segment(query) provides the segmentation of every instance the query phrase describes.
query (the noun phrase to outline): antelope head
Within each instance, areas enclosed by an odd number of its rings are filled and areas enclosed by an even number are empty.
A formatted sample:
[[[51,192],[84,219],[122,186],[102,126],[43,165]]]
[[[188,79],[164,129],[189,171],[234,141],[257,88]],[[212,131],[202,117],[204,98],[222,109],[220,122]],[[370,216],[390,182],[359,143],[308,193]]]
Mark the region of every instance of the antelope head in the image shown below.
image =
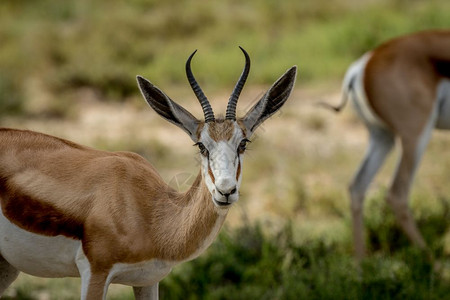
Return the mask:
[[[199,148],[202,165],[201,169],[203,178],[211,194],[214,205],[220,209],[228,208],[239,199],[239,192],[242,176],[242,161],[246,146],[255,130],[258,126],[280,109],[288,98],[293,88],[296,76],[296,66],[291,68],[275,82],[256,104],[241,118],[236,118],[236,108],[238,99],[249,73],[250,67],[250,58],[246,51],[240,47],[246,60],[244,69],[231,95],[227,106],[225,118],[216,118],[209,102],[195,79],[191,70],[191,61],[196,51],[191,54],[186,63],[186,73],[189,82],[202,107],[204,115],[204,121],[199,120],[181,106],[172,100],[158,88],[141,76],[137,76],[138,85],[146,101],[160,116],[184,130]]]

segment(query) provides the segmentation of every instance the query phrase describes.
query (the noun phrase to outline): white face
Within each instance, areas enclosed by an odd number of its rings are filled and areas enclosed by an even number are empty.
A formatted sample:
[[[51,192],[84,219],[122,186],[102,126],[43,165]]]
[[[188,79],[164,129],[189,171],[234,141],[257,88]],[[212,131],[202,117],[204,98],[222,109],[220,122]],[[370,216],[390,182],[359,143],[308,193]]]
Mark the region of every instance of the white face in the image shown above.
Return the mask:
[[[234,121],[227,120],[222,123],[206,123],[202,129],[200,135],[199,140],[197,144],[200,150],[202,165],[202,172],[207,186],[211,194],[214,204],[219,208],[228,208],[239,199],[239,192],[242,176],[242,160],[246,145],[249,141],[245,136],[242,128]]]
[[[242,177],[242,155],[245,149],[248,138],[259,125],[279,110],[288,98],[293,88],[296,76],[296,66],[292,67],[276,81],[256,104],[240,119],[236,121],[236,110],[237,100],[247,77],[250,65],[249,55],[241,48],[246,58],[246,66],[228,102],[225,119],[216,119],[209,102],[196,81],[190,69],[190,63],[195,52],[190,56],[186,64],[186,69],[188,80],[202,107],[205,118],[204,123],[195,118],[190,112],[172,100],[153,84],[141,76],[137,76],[139,87],[148,104],[162,117],[185,131],[200,149],[202,165],[202,176],[212,196],[212,200],[217,208],[225,209],[238,200],[240,184]]]

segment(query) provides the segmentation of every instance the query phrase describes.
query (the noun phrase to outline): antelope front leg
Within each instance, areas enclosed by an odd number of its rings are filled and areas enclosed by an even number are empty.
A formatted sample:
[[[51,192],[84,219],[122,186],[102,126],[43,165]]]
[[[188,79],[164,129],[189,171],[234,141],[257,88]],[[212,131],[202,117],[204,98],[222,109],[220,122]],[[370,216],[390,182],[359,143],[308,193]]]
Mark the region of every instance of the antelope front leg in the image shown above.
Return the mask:
[[[158,283],[154,284],[155,285],[144,287],[133,287],[135,298],[137,300],[158,300],[159,296],[158,295],[158,291],[159,285]]]
[[[77,253],[76,262],[77,267],[81,278],[81,300],[95,300],[106,299],[107,288],[109,284],[107,281],[108,277],[108,271],[102,270],[98,271],[92,269],[91,264],[90,264],[81,247],[80,247]]]
[[[92,274],[88,271],[81,274],[81,300],[95,300],[106,299],[107,287],[107,273],[96,273]]]

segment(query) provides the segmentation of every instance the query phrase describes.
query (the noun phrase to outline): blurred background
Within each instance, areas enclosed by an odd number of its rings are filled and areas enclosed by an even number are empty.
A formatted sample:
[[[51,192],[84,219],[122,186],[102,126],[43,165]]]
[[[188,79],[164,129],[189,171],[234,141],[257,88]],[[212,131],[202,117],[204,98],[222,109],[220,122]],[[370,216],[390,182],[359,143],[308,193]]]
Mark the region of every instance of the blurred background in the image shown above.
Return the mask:
[[[300,67],[295,90],[283,110],[260,127],[246,155],[240,201],[232,209],[218,240],[199,258],[176,268],[160,285],[162,299],[444,299],[450,295],[450,179],[449,136],[442,132],[435,132],[421,165],[412,193],[410,205],[421,230],[441,266],[436,272],[423,254],[412,246],[396,226],[392,214],[382,199],[395,165],[397,152],[391,156],[372,186],[365,207],[365,219],[370,255],[359,273],[352,257],[351,224],[347,186],[362,158],[367,144],[366,131],[350,108],[338,115],[314,106],[318,101],[339,102],[341,80],[349,64],[367,51],[390,38],[425,29],[450,28],[450,2],[446,0],[285,0],[214,1],[98,0],[2,0],[0,4],[0,125],[41,131],[100,149],[134,151],[146,157],[172,186],[180,190],[186,189],[198,171],[196,152],[189,137],[148,109],[137,88],[135,77],[138,73],[147,78],[198,117],[202,116],[200,107],[185,78],[184,65],[188,56],[198,48],[192,64],[193,71],[217,114],[224,113],[228,97],[245,63],[238,46],[245,48],[252,58],[252,69],[238,105],[238,115],[243,115],[262,95],[268,87],[292,65]],[[22,274],[7,292],[6,299],[79,299],[80,279],[40,279]],[[131,287],[112,286],[107,299],[133,299]]]

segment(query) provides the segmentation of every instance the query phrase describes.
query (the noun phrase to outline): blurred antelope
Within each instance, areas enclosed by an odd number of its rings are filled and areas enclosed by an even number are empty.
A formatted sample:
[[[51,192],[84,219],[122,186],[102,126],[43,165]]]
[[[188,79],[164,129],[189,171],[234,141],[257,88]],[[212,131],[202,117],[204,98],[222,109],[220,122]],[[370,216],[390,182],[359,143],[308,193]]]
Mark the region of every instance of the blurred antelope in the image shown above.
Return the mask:
[[[109,283],[118,283],[133,286],[136,299],[158,299],[158,282],[166,276],[174,265],[196,258],[210,245],[218,233],[232,204],[237,201],[242,177],[242,160],[246,145],[257,127],[281,108],[292,91],[296,76],[296,66],[290,68],[242,118],[236,118],[236,105],[250,69],[249,55],[241,48],[246,58],[245,67],[228,102],[225,118],[215,118],[212,108],[192,74],[190,64],[195,51],[186,62],[186,71],[189,82],[203,109],[205,120],[200,121],[143,77],[137,76],[138,85],[146,101],[160,116],[184,130],[200,149],[201,169],[191,188],[185,193],[178,193],[166,184],[151,164],[137,154],[126,152],[109,152],[92,149],[55,137],[30,131],[10,129],[0,129],[0,199],[1,203],[0,226],[0,295],[14,281],[20,271],[40,277],[81,277],[81,299],[105,299]]]
[[[370,140],[366,155],[349,188],[353,223],[353,230],[356,256],[360,260],[364,257],[366,251],[363,230],[363,203],[368,187],[393,146],[396,137],[399,141],[402,151],[394,177],[386,199],[393,210],[398,224],[414,244],[423,249],[428,247],[419,231],[408,206],[408,201],[412,182],[418,165],[431,136],[433,128],[450,129],[450,55],[450,31],[426,31],[397,38],[385,43],[363,56],[349,67],[343,82],[343,100],[339,107],[332,107],[339,112],[345,105],[348,98],[352,99],[357,112],[364,122],[369,132]]]

